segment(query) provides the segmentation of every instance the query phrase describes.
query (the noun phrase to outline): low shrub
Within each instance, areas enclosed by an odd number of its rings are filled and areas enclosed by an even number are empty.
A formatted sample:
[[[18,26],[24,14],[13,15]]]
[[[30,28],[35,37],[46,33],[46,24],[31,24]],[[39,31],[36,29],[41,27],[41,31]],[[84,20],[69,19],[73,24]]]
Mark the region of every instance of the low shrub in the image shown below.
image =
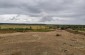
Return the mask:
[[[56,36],[62,36],[60,34],[56,34]]]

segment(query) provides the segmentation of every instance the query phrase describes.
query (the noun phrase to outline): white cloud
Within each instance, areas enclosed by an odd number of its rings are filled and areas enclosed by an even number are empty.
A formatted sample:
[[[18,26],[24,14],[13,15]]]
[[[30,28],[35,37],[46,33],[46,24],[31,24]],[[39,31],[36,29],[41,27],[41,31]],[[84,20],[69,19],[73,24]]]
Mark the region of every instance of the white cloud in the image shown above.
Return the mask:
[[[8,14],[10,15],[6,14],[4,15],[0,15],[0,21],[1,19],[0,23],[4,23],[2,22],[9,23],[33,23],[31,22],[35,23],[39,21],[41,17],[32,17],[25,15],[23,15],[11,14],[12,15]]]
[[[63,23],[67,24],[71,23],[69,24],[85,24],[84,20],[85,22],[85,0],[0,0],[0,20],[1,24],[3,21],[3,23],[5,22],[14,23],[12,22],[16,23],[14,22],[19,23],[42,23],[40,22],[45,23],[53,23],[57,24],[58,23],[63,24]]]
[[[75,22],[77,23],[73,22],[76,21],[76,20],[72,18],[58,17],[52,17],[48,16],[36,17],[32,17],[27,15],[23,15],[11,14],[12,15],[8,14],[10,15],[6,14],[4,15],[0,15],[0,21],[1,19],[0,23],[5,23],[3,22],[8,23],[29,23],[27,24],[34,23],[41,23],[45,24],[43,23],[48,24],[82,24],[84,23]]]

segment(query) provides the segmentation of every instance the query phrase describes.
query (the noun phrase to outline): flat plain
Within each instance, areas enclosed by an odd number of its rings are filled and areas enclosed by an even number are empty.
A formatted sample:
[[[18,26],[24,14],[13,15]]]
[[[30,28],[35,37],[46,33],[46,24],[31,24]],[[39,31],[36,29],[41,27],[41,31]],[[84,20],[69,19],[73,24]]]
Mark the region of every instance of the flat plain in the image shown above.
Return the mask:
[[[44,32],[24,32],[20,33],[22,32],[10,33],[4,34],[0,34],[0,55],[85,55],[85,36],[80,34],[75,34],[68,32],[64,30],[54,30],[56,31]],[[59,36],[58,36],[55,34],[59,34]]]

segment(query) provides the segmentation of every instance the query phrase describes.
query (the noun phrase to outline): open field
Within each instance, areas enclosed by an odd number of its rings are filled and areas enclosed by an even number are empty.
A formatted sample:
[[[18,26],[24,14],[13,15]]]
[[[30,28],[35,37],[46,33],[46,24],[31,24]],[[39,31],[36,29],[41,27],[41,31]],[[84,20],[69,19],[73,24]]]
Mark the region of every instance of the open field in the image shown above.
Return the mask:
[[[0,25],[0,55],[85,55],[85,30],[84,32],[85,26],[67,25]]]
[[[0,55],[85,55],[85,37],[84,35],[76,34],[71,33],[64,30],[54,30],[56,31],[46,32],[30,32],[18,33],[20,32],[16,33],[0,34]],[[58,34],[60,35],[55,35]]]
[[[54,25],[40,24],[0,24],[0,33],[6,33],[19,32],[25,32],[32,31],[39,32],[43,32],[47,31],[45,32],[57,29],[65,30],[69,29],[77,31],[79,31],[83,32],[81,31],[85,32],[85,25]]]
[[[44,29],[49,27],[45,25],[15,25],[17,24],[13,25],[12,24],[10,25],[0,25],[0,26],[2,29],[7,28],[30,28],[31,27],[33,29]]]

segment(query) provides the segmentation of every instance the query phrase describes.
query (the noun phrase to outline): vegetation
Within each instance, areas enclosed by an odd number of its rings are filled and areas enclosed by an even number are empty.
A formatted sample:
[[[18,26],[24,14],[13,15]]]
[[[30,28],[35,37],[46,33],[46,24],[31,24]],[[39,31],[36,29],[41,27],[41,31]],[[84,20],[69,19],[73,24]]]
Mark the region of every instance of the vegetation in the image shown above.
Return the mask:
[[[62,36],[60,34],[56,34],[56,36]]]
[[[85,25],[47,25],[43,24],[45,25],[42,24],[38,25],[39,24],[35,25],[37,24],[33,25],[24,24],[26,25],[22,24],[0,24],[0,32],[25,32],[29,31],[40,32],[46,32],[51,31],[57,29],[66,30],[70,29],[75,31],[76,32],[81,31],[85,31]]]
[[[26,32],[30,31],[37,32],[46,32],[51,31],[51,27],[50,29],[49,26],[45,25],[14,25],[10,24],[12,25],[0,25],[0,33],[3,32],[7,32],[5,33],[12,32]]]
[[[70,29],[75,30],[85,31],[85,25],[55,25],[56,27],[62,30]]]

